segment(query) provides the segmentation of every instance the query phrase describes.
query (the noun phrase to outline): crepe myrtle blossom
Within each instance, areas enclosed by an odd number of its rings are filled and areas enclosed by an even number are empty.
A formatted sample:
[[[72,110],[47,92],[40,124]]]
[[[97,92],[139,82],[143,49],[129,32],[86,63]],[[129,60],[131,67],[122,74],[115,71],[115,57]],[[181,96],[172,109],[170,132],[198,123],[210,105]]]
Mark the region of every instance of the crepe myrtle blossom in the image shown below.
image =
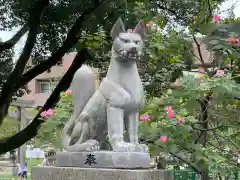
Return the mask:
[[[212,18],[213,23],[214,22],[217,22],[221,20],[221,16],[217,15],[214,15]]]
[[[140,118],[143,122],[144,121],[150,120],[150,118],[148,114],[146,113],[141,115],[140,114]]]
[[[215,75],[214,76],[220,77],[224,75],[225,71],[224,73],[224,70],[217,70]]]
[[[162,135],[160,138],[160,141],[163,143],[167,142],[168,138],[166,135]]]
[[[235,44],[239,44],[239,38],[235,38],[233,42]]]
[[[150,21],[145,24],[146,28],[151,28],[153,26],[153,22],[151,21]]]
[[[229,43],[232,43],[236,45],[239,44],[239,38],[237,37],[235,38],[231,36],[230,36],[225,40]]]
[[[46,109],[45,111],[41,112],[41,117],[45,118],[49,117],[48,116]]]
[[[46,112],[48,116],[50,116],[54,115],[54,110],[50,109],[49,108]]]
[[[69,89],[64,92],[66,94],[64,95],[68,95],[72,94],[72,90]]]
[[[175,116],[175,114],[171,106],[168,106],[164,108],[164,109],[167,114],[168,118],[173,119]]]
[[[51,108],[42,112],[41,113],[41,117],[46,118],[50,116],[54,115],[54,110],[52,110]]]
[[[180,125],[183,123],[183,118],[179,116],[176,117],[176,118],[178,122],[179,126]]]
[[[226,40],[228,43],[232,43],[233,39],[230,35]]]

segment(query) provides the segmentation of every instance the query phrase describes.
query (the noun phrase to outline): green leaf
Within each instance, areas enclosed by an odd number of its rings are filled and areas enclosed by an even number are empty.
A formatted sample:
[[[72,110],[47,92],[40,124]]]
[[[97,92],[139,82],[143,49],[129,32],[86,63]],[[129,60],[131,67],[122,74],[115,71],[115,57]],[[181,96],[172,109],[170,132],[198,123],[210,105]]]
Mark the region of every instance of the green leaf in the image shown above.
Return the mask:
[[[215,46],[211,49],[214,50],[219,50],[223,48],[223,45],[219,44]]]
[[[219,44],[219,40],[211,40],[207,42],[210,44],[213,45],[218,45]]]

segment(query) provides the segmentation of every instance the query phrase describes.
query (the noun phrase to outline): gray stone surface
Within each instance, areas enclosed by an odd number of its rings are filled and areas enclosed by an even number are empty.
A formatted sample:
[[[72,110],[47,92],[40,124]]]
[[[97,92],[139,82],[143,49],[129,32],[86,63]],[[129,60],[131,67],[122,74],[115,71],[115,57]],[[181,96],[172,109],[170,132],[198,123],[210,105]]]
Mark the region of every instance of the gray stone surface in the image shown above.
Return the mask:
[[[81,67],[75,74],[71,83],[74,108],[74,111],[71,117],[64,127],[62,136],[63,146],[65,150],[73,152],[86,151],[93,151],[101,149],[102,142],[106,140],[106,136],[114,152],[129,152],[129,149],[140,150],[140,152],[148,152],[148,147],[143,144],[139,144],[138,138],[139,115],[138,113],[144,104],[144,92],[143,85],[138,72],[137,63],[136,63],[141,57],[144,45],[144,38],[146,29],[143,21],[140,21],[132,31],[126,31],[123,23],[121,19],[118,19],[114,25],[110,34],[113,40],[110,64],[106,76],[101,83],[100,87],[96,91],[94,84],[94,76],[90,68],[86,66]],[[124,135],[124,129],[126,132]]]
[[[162,170],[156,170],[152,169],[144,170],[133,170],[113,169],[87,168],[65,167],[33,167],[32,170],[32,179],[30,180],[170,180],[168,176],[168,173]]]
[[[150,162],[150,158],[149,153],[137,152],[122,152],[102,151],[97,151],[93,152],[60,152],[56,154],[56,162],[55,166],[62,167],[67,167],[96,168],[113,168],[118,169],[116,168],[127,169],[141,169],[151,168]],[[94,155],[95,160],[96,164],[91,164],[91,166],[87,163],[86,162],[89,154]]]

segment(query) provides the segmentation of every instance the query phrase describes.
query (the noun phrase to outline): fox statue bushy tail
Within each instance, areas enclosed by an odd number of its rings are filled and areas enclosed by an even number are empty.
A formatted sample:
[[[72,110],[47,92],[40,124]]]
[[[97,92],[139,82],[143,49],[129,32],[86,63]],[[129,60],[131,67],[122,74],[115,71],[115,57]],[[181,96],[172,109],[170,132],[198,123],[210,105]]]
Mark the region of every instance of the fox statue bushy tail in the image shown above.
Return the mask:
[[[74,109],[73,113],[63,130],[62,137],[63,148],[66,149],[70,146],[70,141],[71,133],[74,127],[75,123],[76,120],[81,113],[84,108],[89,100],[93,95],[95,92],[95,80],[94,75],[90,67],[83,65],[82,67],[77,70],[74,76],[71,84],[72,94],[72,102],[73,100]]]

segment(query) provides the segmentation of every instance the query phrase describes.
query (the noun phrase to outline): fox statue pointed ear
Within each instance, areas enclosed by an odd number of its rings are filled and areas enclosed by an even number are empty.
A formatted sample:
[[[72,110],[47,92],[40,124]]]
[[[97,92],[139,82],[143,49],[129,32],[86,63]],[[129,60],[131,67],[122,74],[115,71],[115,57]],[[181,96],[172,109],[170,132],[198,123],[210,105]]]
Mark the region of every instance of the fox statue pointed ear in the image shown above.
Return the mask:
[[[141,20],[140,19],[139,23],[138,23],[133,31],[133,33],[137,33],[142,37],[140,38],[144,39],[146,31],[144,22]]]
[[[114,40],[120,33],[125,32],[125,28],[123,23],[121,19],[122,18],[119,18],[114,25],[110,33],[110,35]]]

